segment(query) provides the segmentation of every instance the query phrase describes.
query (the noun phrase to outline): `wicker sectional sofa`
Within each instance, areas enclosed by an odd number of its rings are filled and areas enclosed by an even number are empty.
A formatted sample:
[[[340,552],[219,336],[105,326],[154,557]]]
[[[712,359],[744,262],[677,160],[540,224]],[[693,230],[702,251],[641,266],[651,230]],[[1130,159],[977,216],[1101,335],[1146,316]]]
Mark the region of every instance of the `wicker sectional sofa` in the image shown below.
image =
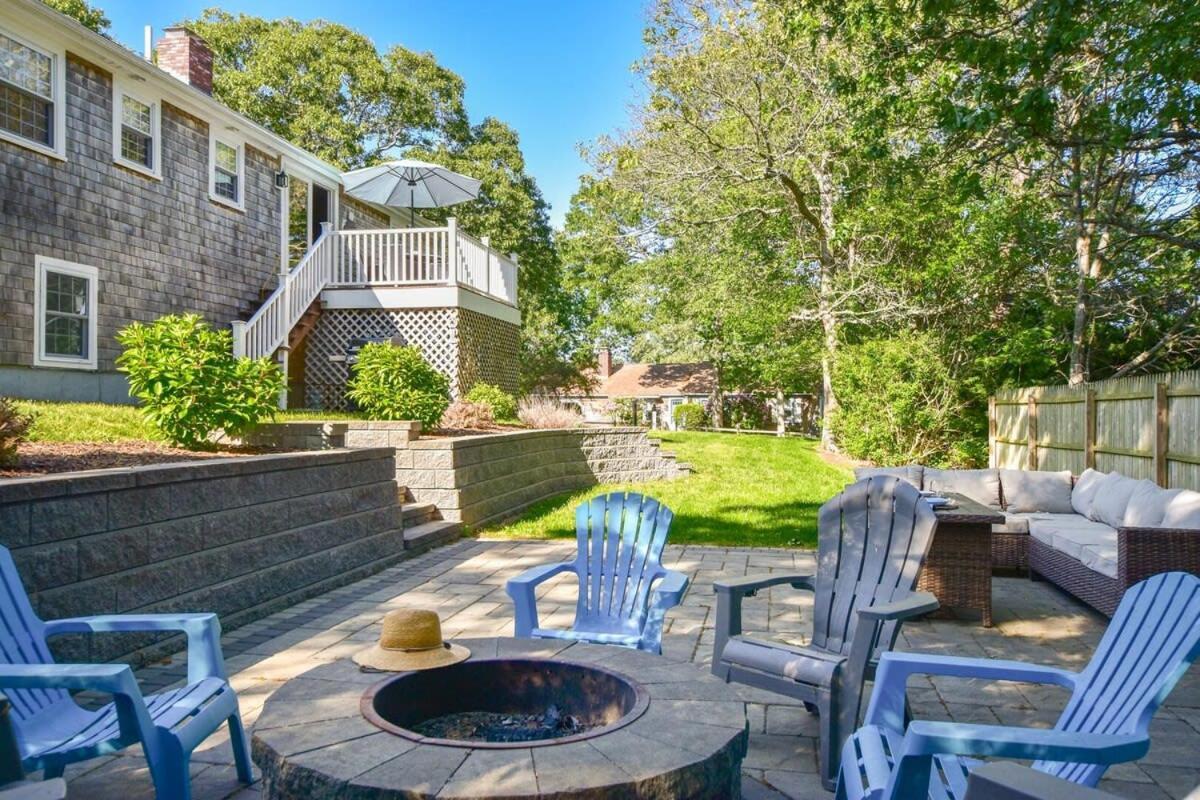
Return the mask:
[[[1115,473],[1105,474],[1089,469],[1075,479],[1069,472],[1010,470],[938,470],[916,465],[892,468],[862,468],[856,471],[856,478],[879,473],[896,475],[925,490],[959,493],[1004,512],[1006,523],[993,527],[993,567],[1028,569],[1032,577],[1047,579],[1110,617],[1126,588],[1152,574],[1169,570],[1182,570],[1200,574],[1200,492],[1160,488],[1150,480],[1137,480]]]

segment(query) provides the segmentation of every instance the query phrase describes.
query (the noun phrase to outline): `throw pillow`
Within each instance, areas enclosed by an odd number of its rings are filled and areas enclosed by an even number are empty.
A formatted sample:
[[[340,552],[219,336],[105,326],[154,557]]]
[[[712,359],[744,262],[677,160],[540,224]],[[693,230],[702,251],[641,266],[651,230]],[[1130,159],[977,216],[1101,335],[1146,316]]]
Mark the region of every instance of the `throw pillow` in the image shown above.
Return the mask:
[[[1000,479],[998,470],[992,469],[966,470],[941,470],[926,468],[924,476],[924,489],[940,493],[957,493],[983,504],[995,508],[1000,508]]]
[[[1192,529],[1200,530],[1200,492],[1184,490],[1178,493],[1168,504],[1161,525],[1165,528]]]
[[[1091,507],[1089,518],[1115,528],[1122,525],[1130,497],[1139,481],[1114,472],[1104,478],[1098,485]]]
[[[1044,512],[1049,513],[1072,513],[1072,493],[1071,474],[1070,470],[1060,472],[1002,469],[999,473],[1006,509],[1010,513]]]
[[[1106,477],[1106,473],[1102,473],[1089,467],[1076,480],[1071,497],[1071,504],[1074,512],[1090,518],[1091,508],[1099,483]]]
[[[1140,480],[1130,497],[1123,521],[1123,527],[1158,527],[1162,522],[1168,505],[1172,499],[1182,491],[1178,489],[1163,489],[1151,480]]]

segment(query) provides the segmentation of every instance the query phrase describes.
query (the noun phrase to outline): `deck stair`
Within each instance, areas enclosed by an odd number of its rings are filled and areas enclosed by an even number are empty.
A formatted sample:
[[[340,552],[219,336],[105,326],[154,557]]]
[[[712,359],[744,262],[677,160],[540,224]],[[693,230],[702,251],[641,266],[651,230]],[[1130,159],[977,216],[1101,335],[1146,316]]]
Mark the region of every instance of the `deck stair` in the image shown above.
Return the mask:
[[[290,331],[288,338],[287,347],[292,350],[298,347],[306,337],[315,327],[321,315],[323,307],[319,299],[313,301]]]

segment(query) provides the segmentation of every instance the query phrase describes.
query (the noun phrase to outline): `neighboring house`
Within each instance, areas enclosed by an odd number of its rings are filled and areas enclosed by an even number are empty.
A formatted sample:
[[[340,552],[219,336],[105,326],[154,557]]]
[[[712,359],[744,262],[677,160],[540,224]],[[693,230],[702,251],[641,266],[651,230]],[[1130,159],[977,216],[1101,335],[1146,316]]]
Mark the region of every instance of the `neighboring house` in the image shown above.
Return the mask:
[[[610,424],[616,421],[618,401],[631,402],[636,420],[641,424],[657,428],[675,429],[674,414],[676,407],[685,403],[696,403],[707,407],[717,387],[717,374],[713,365],[707,362],[687,363],[640,364],[628,363],[614,368],[611,351],[601,349],[597,356],[597,369],[585,376],[590,384],[588,390],[569,393],[562,398],[563,404],[577,407],[584,416],[585,422],[593,424]],[[813,400],[811,395],[798,394],[783,397],[784,420],[788,427],[805,428],[811,423]],[[738,394],[726,392],[724,396],[727,402]],[[772,413],[777,414],[778,400],[772,403]]]
[[[198,312],[216,326],[232,324],[237,352],[277,358],[288,373],[291,404],[341,405],[349,351],[364,339],[393,339],[418,345],[433,364],[448,375],[456,395],[482,379],[516,391],[519,321],[516,259],[503,256],[450,223],[442,227],[384,207],[363,203],[345,193],[340,171],[212,98],[212,54],[203,41],[183,28],[168,29],[157,45],[158,66],[35,0],[4,0],[0,5],[0,395],[128,403],[126,382],[113,365],[119,349],[113,336],[125,325],[173,313]]]
[[[580,408],[586,422],[596,424],[614,422],[617,409],[616,401],[631,401],[636,418],[640,423],[654,427],[674,428],[674,409],[684,403],[690,402],[704,405],[717,386],[716,370],[708,363],[672,364],[624,364],[614,369],[610,350],[601,350],[598,354],[596,372],[587,375],[590,386],[586,392],[576,392],[564,396],[562,403]]]

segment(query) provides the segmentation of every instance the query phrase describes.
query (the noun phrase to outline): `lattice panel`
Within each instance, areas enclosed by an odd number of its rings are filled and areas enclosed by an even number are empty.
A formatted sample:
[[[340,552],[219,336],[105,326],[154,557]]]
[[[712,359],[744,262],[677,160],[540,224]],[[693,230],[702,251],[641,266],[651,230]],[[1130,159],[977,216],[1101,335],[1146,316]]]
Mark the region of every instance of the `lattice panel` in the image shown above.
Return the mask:
[[[449,377],[453,393],[457,396],[459,346],[456,332],[458,311],[454,308],[393,310],[381,309],[337,309],[324,311],[307,340],[305,359],[305,402],[308,407],[340,410],[346,408],[345,387],[349,374],[348,364],[342,359],[352,339],[401,337],[408,344],[416,345],[431,364]]]
[[[459,391],[465,393],[476,383],[481,381],[496,385],[511,393],[516,394],[519,386],[519,328],[515,325],[496,318],[466,309],[460,309],[458,322],[459,360],[457,377]]]

